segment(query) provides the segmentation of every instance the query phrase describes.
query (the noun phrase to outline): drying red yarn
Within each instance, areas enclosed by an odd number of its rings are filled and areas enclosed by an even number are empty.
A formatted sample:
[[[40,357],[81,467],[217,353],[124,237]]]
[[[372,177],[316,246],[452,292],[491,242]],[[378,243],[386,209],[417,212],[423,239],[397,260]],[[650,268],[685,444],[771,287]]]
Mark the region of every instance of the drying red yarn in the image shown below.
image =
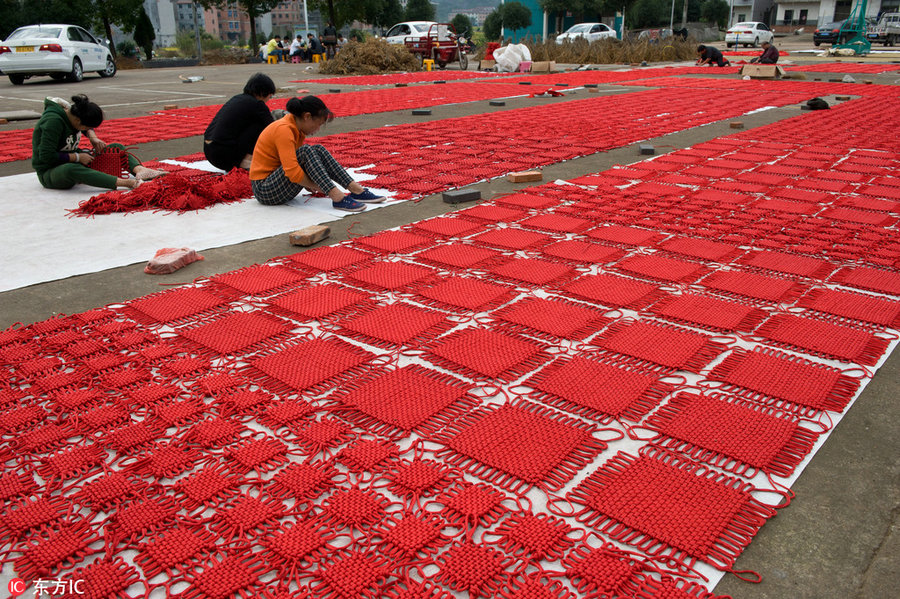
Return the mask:
[[[224,175],[208,173],[186,175],[174,173],[145,182],[136,189],[124,192],[115,190],[96,195],[79,204],[78,208],[69,212],[77,216],[89,216],[119,212],[132,212],[156,209],[178,212],[184,212],[204,209],[218,203],[229,203],[243,200],[252,196],[252,192],[247,171],[237,168]]]

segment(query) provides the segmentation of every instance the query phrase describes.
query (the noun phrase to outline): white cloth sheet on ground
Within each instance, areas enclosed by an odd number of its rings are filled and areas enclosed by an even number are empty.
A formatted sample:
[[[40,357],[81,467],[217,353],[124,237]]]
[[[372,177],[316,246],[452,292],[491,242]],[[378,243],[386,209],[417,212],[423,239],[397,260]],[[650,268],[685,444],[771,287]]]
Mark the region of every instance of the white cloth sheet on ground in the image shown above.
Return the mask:
[[[311,225],[332,221],[351,214],[333,209],[329,198],[301,195],[283,206],[263,206],[253,199],[227,204],[219,204],[203,210],[179,214],[171,212],[149,211],[103,215],[90,218],[71,216],[67,211],[104,190],[79,185],[69,190],[49,190],[42,187],[33,172],[0,178],[0,231],[3,237],[3,259],[0,263],[0,292],[77,275],[148,261],[158,249],[169,247],[187,247],[200,251],[286,233]],[[372,177],[350,171],[359,181]],[[368,210],[394,203],[389,200],[384,204],[369,205]],[[205,162],[190,164],[194,168],[204,168]]]

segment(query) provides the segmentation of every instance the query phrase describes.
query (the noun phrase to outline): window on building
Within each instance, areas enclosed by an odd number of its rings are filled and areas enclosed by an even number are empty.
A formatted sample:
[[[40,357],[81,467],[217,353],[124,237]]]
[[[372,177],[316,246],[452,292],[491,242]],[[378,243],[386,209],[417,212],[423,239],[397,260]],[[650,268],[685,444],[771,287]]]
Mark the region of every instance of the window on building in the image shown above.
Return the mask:
[[[793,10],[786,10],[784,11],[784,15],[783,24],[786,25],[791,25],[793,20],[794,12]]]
[[[849,17],[851,10],[852,0],[836,0],[835,7],[834,20],[837,21],[843,20]]]
[[[799,15],[798,24],[803,25],[807,23],[808,14],[808,10],[807,9],[803,9],[799,11]]]

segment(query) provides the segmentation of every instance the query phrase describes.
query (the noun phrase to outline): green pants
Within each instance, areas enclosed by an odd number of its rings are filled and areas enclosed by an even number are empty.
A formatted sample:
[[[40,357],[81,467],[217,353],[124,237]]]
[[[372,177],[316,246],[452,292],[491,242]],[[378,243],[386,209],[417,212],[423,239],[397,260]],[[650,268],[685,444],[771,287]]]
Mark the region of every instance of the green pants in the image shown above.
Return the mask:
[[[96,187],[111,189],[116,189],[116,183],[117,177],[94,170],[80,163],[66,163],[38,173],[38,178],[43,187],[50,189],[68,189],[79,183]],[[128,153],[128,170],[133,173],[135,167],[142,163]],[[111,147],[126,149],[120,144],[107,144]]]

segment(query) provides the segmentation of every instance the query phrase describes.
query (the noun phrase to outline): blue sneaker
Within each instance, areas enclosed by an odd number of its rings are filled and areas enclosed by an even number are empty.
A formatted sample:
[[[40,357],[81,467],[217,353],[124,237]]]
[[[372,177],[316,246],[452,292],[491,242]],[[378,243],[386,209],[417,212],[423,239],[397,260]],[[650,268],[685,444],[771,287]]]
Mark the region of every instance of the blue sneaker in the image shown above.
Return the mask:
[[[365,190],[361,193],[357,194],[350,193],[348,197],[354,200],[359,202],[370,203],[380,203],[387,199],[383,196],[379,196],[373,193],[367,188],[362,188]]]
[[[339,210],[350,212],[359,212],[363,211],[367,208],[364,204],[354,200],[351,195],[347,195],[338,203],[332,203],[333,208]]]

